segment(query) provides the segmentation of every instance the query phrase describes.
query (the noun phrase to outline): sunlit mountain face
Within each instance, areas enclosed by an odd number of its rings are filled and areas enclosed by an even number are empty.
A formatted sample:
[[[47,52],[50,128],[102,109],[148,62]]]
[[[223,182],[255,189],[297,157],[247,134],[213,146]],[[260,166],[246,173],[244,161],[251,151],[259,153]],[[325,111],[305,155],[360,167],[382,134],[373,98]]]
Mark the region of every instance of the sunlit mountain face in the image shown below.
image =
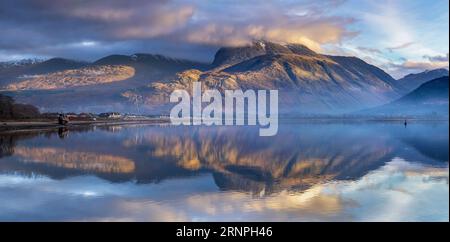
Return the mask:
[[[139,203],[151,204],[140,208],[157,220],[192,220],[198,216],[207,220],[218,220],[227,218],[238,220],[233,214],[239,211],[251,214],[250,220],[277,220],[285,218],[291,220],[378,220],[356,209],[371,205],[363,200],[371,196],[375,199],[384,199],[380,195],[386,192],[391,193],[396,207],[403,194],[395,189],[411,192],[418,183],[426,182],[424,193],[433,191],[442,195],[448,194],[448,123],[412,123],[405,128],[402,123],[296,123],[286,122],[281,125],[277,137],[259,138],[257,128],[247,127],[182,127],[160,126],[117,126],[33,132],[1,134],[0,189],[2,194],[18,192],[13,196],[20,200],[22,189],[32,186],[39,190],[53,183],[68,187],[65,191],[45,190],[49,200],[43,201],[44,207],[52,203],[53,195],[64,200],[64,196],[72,196],[84,203],[101,203],[107,206],[126,206],[112,212],[84,210],[86,217],[73,217],[69,214],[58,214],[66,219],[100,219],[106,217],[127,220],[149,220],[144,217],[136,217]],[[171,210],[169,217],[159,217],[153,205],[166,201]],[[421,200],[413,194],[408,194],[412,207],[420,206]],[[401,219],[420,220],[419,214],[398,214]],[[0,219],[8,218],[10,211],[0,210]],[[200,209],[196,204],[201,200],[206,207]],[[14,186],[15,190],[7,191],[5,186]],[[364,193],[356,187],[371,190]],[[432,204],[435,198],[431,197],[427,204]],[[287,211],[298,211],[293,214],[287,215]],[[181,203],[185,203],[187,207],[177,207]],[[390,219],[379,214],[381,220]],[[73,206],[64,202],[61,206]]]

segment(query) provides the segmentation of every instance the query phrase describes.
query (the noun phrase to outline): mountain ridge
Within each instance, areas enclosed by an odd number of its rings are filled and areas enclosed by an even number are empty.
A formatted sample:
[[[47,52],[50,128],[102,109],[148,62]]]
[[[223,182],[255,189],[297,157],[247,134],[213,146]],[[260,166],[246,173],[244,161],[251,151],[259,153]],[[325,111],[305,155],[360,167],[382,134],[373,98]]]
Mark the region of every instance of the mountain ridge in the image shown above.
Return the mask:
[[[449,76],[444,76],[426,82],[402,97],[389,103],[375,108],[358,112],[362,114],[392,116],[392,115],[401,116],[427,116],[431,117],[435,116],[448,118],[449,98]]]
[[[153,83],[145,88],[126,92],[125,97],[133,96],[133,100],[143,100],[144,104],[153,105],[168,103],[168,98],[173,90],[180,89],[191,90],[193,81],[201,81],[205,89],[215,88],[220,90],[231,89],[280,89],[281,108],[285,108],[289,112],[337,112],[386,103],[400,96],[394,79],[384,71],[355,57],[339,57],[323,55],[316,53],[302,45],[283,45],[266,42],[256,42],[251,46],[221,48],[216,54],[211,69],[204,71],[190,70],[178,73],[176,77],[162,82]]]
[[[412,73],[407,75],[402,78],[398,79],[397,82],[400,87],[401,92],[404,94],[408,93],[418,87],[424,83],[433,79],[449,75],[449,71],[447,69],[441,68],[437,68],[439,69],[428,70],[418,73]]]
[[[201,81],[204,89],[216,88],[222,91],[226,89],[280,89],[280,107],[288,112],[321,113],[341,113],[379,106],[400,98],[404,91],[398,81],[381,69],[356,57],[323,55],[315,52],[302,44],[279,44],[266,41],[255,41],[250,45],[239,47],[223,47],[218,50],[211,64],[167,57],[161,55],[140,53],[129,55],[109,55],[89,63],[77,62],[60,58],[54,58],[39,65],[47,65],[53,61],[58,68],[69,65],[71,69],[120,65],[129,66],[135,70],[132,76],[119,82],[101,81],[97,82],[93,79],[89,79],[88,86],[71,85],[66,87],[62,85],[56,87],[63,88],[50,92],[12,92],[13,96],[21,102],[32,103],[50,110],[72,108],[73,106],[84,107],[89,110],[89,106],[107,105],[111,104],[119,111],[145,107],[144,112],[167,110],[168,98],[171,92],[176,89],[191,90],[193,81]],[[43,76],[43,81],[58,76],[50,73]],[[17,74],[13,82],[23,81],[23,76]],[[0,85],[4,83],[4,72],[0,71]],[[90,101],[92,95],[98,96]],[[51,106],[58,102],[58,107]]]

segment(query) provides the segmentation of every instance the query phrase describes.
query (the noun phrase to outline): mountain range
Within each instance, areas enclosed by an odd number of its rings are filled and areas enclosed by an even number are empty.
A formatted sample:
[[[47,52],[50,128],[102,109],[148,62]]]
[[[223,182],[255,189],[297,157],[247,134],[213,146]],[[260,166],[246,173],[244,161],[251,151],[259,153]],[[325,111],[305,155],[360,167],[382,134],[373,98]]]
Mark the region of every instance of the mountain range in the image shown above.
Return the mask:
[[[24,59],[13,61],[5,61],[0,62],[0,69],[5,68],[7,68],[15,66],[23,66],[35,64],[39,63],[44,61],[45,60],[34,58],[36,59]]]
[[[170,107],[168,100],[171,92],[176,89],[192,90],[192,83],[200,80],[204,89],[216,88],[222,91],[226,89],[279,89],[280,112],[311,113],[344,113],[383,105],[401,97],[428,78],[445,74],[446,69],[408,76],[397,81],[378,67],[371,65],[356,57],[322,55],[311,50],[304,45],[294,44],[278,44],[265,41],[256,41],[250,45],[241,47],[223,47],[218,50],[211,64],[201,63],[193,61],[170,58],[160,55],[145,54],[123,55],[111,55],[90,63],[57,58],[24,65],[11,65],[0,68],[0,93],[14,97],[18,102],[35,104],[43,111],[103,112],[107,110],[149,113],[167,113]]]
[[[215,88],[222,91],[226,89],[279,89],[280,110],[288,112],[309,113],[321,113],[340,112],[348,110],[356,110],[363,107],[374,106],[385,103],[400,96],[396,80],[382,70],[355,57],[348,57],[321,55],[302,45],[284,45],[267,42],[256,42],[251,46],[232,48],[221,48],[217,53],[210,69],[205,71],[195,70],[189,70],[178,73],[174,78],[162,82],[158,82],[123,93],[125,97],[135,100],[139,100],[146,105],[155,106],[167,103],[171,92],[177,89],[191,90],[193,81],[200,81],[205,89]]]
[[[430,117],[435,116],[448,118],[449,102],[449,76],[445,76],[434,79],[423,84],[406,95],[390,103],[371,109],[362,111],[363,114],[373,114],[386,116],[390,116],[394,115],[399,116],[428,116]]]
[[[398,85],[399,85],[402,92],[402,94],[404,94],[408,93],[417,88],[421,85],[431,80],[441,77],[445,76],[449,76],[449,72],[447,69],[439,68],[441,69],[428,70],[420,73],[412,74],[407,75],[397,81]]]

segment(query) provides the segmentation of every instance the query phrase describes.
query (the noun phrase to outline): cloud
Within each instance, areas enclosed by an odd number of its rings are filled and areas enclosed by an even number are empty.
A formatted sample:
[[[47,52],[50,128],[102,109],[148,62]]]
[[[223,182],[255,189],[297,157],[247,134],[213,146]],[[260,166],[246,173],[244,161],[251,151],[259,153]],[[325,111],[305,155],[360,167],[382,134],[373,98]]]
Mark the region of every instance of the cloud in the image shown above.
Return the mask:
[[[93,56],[100,57],[106,54],[117,53],[132,53],[145,50],[154,51],[159,49],[167,40],[161,39],[165,36],[186,26],[194,13],[194,9],[192,5],[165,0],[146,1],[142,0],[121,1],[117,0],[108,1],[104,0],[94,1],[75,1],[63,0],[59,1],[39,0],[31,0],[13,1],[8,0],[0,2],[0,29],[2,29],[2,37],[0,41],[0,52],[4,55],[26,55],[33,54],[37,56],[58,56],[85,59],[89,59]],[[80,44],[81,43],[102,43],[94,49],[92,46]]]
[[[401,63],[388,63],[382,67],[388,70],[389,70],[392,75],[397,78],[400,78],[408,74],[413,73],[417,73],[422,72],[426,70],[430,70],[442,68],[448,69],[449,68],[449,64],[448,59],[445,61],[420,61],[406,60]]]
[[[388,49],[386,50],[390,50],[388,51],[392,52],[396,50],[399,50],[407,48],[415,44],[414,42],[409,42],[395,46],[386,48]]]
[[[0,210],[3,220],[37,220],[48,219],[53,220],[100,221],[252,221],[393,221],[448,220],[448,165],[434,167],[405,161],[397,157],[383,166],[354,181],[346,180],[319,183],[301,192],[286,190],[266,196],[257,197],[253,194],[233,191],[220,191],[215,187],[213,178],[209,175],[180,179],[173,179],[155,184],[136,184],[132,182],[112,183],[93,176],[81,176],[64,179],[53,179],[43,176],[30,177],[13,174],[0,174],[0,192],[9,198],[3,201]]]
[[[447,55],[438,55],[434,56],[424,55],[423,58],[429,60],[431,62],[448,62],[449,60],[449,53],[445,54]]]
[[[223,45],[243,45],[255,39],[266,39],[272,41],[302,43],[318,50],[322,44],[340,42],[357,34],[348,30],[348,26],[354,22],[352,18],[327,15],[327,11],[343,4],[343,0],[314,1],[304,0],[299,2],[283,1],[278,2],[244,1],[215,1],[207,2],[196,0],[181,1],[177,0],[157,0],[153,1],[137,0],[123,1],[117,0],[79,1],[61,0],[56,2],[48,0],[23,0],[19,1],[5,0],[0,2],[0,27],[2,34],[0,41],[0,50],[4,55],[15,54],[31,54],[49,56],[60,54],[73,55],[82,58],[90,53],[86,45],[76,44],[90,42],[101,43],[103,50],[96,50],[99,54],[114,50],[118,43],[127,47],[128,51],[148,51],[173,49],[173,52],[182,51],[183,46],[188,46],[195,50],[198,46],[208,50],[212,47],[216,48]],[[190,56],[195,59],[197,54],[191,52]]]
[[[326,11],[342,3],[344,1],[326,1],[320,2],[307,0],[294,4],[278,4],[264,3],[252,1],[240,3],[240,9],[235,9],[230,3],[230,6],[223,6],[219,9],[202,9],[202,18],[193,25],[189,26],[183,34],[186,41],[196,43],[218,45],[240,45],[250,43],[256,39],[265,39],[270,41],[279,42],[299,43],[307,45],[313,49],[318,50],[322,44],[333,43],[339,43],[344,39],[354,37],[358,32],[350,31],[346,27],[356,21],[352,18],[348,18],[325,15]],[[232,13],[230,17],[224,18],[214,18],[214,16],[220,16],[222,12]]]
[[[193,43],[210,44],[220,46],[224,45],[231,46],[243,45],[251,42],[256,39],[263,39],[280,43],[297,43],[304,44],[315,50],[320,50],[321,44],[330,43],[338,43],[344,37],[350,37],[354,34],[345,30],[345,23],[338,20],[327,19],[325,20],[318,20],[305,23],[301,21],[289,20],[284,22],[269,24],[263,24],[256,21],[254,23],[244,24],[233,23],[227,24],[222,24],[214,23],[192,28],[185,35],[186,40]]]
[[[19,31],[22,35],[17,36],[18,42],[33,42],[29,45],[44,44],[31,38],[21,38],[25,35],[46,37],[45,40],[53,42],[76,41],[80,39],[106,40],[142,38],[151,38],[169,33],[185,25],[192,16],[194,11],[192,6],[181,4],[177,5],[170,1],[160,0],[152,1],[134,0],[125,2],[116,0],[110,1],[83,1],[83,2],[63,0],[57,2],[46,0],[26,0],[17,2],[8,0],[2,3],[1,9],[0,25],[7,29],[11,33]],[[9,38],[15,37],[10,34]]]
[[[397,68],[404,71],[408,71],[412,72],[413,71],[418,72],[427,70],[431,70],[435,69],[444,68],[448,69],[449,67],[449,54],[447,53],[446,55],[442,55],[430,56],[426,55],[422,58],[426,60],[424,61],[419,61],[405,60],[402,64],[398,65],[397,64]]]
[[[366,52],[373,54],[382,54],[382,51],[378,49],[374,48],[366,47],[357,47],[357,49],[361,51]]]
[[[407,61],[403,63],[400,66],[405,69],[416,70],[430,70],[440,68],[448,68],[448,62],[421,62],[411,61]]]

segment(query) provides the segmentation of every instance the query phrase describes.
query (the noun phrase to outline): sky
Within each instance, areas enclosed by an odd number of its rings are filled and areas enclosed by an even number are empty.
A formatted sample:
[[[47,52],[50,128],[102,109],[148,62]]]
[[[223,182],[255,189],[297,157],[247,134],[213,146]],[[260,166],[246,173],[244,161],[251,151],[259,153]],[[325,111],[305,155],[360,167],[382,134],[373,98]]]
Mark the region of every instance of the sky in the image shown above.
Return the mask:
[[[61,57],[82,60],[92,61],[110,54],[152,53],[207,62],[212,60],[217,49],[223,46],[239,46],[248,44],[255,40],[262,39],[279,43],[301,43],[320,53],[338,55],[355,56],[381,68],[397,78],[407,74],[438,68],[448,68],[449,54],[449,0],[326,0],[322,1],[308,0],[283,0],[278,1],[246,0],[217,0],[213,1],[197,0],[131,0],[127,1],[115,0],[99,0],[95,1],[81,0],[1,0],[0,5],[0,61],[16,60],[27,58],[42,58]]]

